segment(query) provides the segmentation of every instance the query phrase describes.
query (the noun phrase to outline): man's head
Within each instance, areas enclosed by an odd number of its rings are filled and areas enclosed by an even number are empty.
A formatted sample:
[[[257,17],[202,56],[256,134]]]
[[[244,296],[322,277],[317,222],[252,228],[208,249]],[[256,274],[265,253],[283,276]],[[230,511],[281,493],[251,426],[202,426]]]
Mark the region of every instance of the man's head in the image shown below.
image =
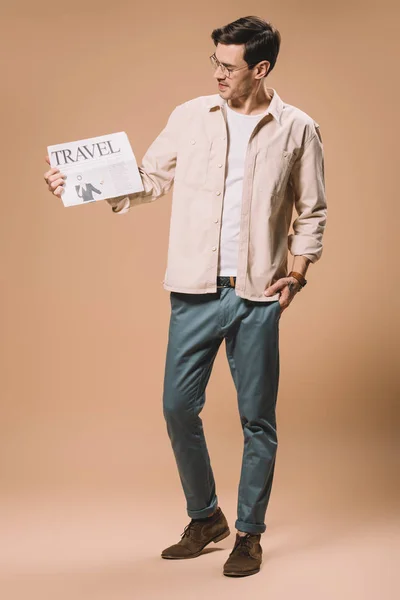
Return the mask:
[[[213,30],[211,37],[216,47],[215,52],[211,59],[215,69],[214,77],[219,81],[218,91],[223,98],[228,99],[248,96],[257,91],[264,78],[271,72],[275,65],[280,48],[281,38],[279,31],[269,23],[255,16],[242,17],[220,28]]]

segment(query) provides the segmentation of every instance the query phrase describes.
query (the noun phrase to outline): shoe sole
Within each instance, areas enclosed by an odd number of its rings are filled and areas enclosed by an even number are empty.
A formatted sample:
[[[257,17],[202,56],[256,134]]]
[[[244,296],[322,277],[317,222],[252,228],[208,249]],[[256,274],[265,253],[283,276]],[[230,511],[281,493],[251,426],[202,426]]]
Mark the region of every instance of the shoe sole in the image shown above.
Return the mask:
[[[251,571],[243,572],[245,573],[229,572],[225,572],[224,570],[223,574],[226,576],[233,577],[242,577],[258,573],[260,571],[260,567],[256,569]]]
[[[224,539],[230,535],[230,530],[229,528],[226,530],[221,534],[220,534],[216,537],[210,540],[197,552],[187,556],[170,556],[161,554],[161,557],[167,559],[175,560],[176,559],[180,560],[183,559],[187,559],[194,558],[199,556],[206,546],[212,542],[216,543],[223,540]]]

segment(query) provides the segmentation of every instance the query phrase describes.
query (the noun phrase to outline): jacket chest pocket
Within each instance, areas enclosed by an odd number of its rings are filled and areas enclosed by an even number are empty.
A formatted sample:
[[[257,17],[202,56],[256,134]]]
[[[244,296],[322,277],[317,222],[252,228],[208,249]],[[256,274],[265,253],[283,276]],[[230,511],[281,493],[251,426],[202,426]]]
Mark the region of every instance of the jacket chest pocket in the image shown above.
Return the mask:
[[[286,150],[278,151],[270,147],[260,148],[256,155],[256,170],[258,183],[258,187],[262,189],[263,192],[267,192],[276,197],[284,196],[289,178],[291,169],[296,159],[296,151],[291,152]]]
[[[180,144],[177,155],[177,159],[175,173],[175,181],[182,181],[186,184],[195,187],[200,187],[204,185],[207,178],[211,146],[212,142],[204,137],[194,136],[187,136],[183,135]]]

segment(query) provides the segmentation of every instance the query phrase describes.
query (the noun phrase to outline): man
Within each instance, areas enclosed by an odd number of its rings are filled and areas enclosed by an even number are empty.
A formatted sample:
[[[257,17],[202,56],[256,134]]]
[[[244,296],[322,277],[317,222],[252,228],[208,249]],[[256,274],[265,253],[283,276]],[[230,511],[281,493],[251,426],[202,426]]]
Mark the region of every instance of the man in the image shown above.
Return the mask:
[[[197,557],[208,543],[220,541],[230,534],[228,523],[220,507],[200,416],[205,400],[205,391],[217,352],[223,340],[236,390],[244,441],[243,459],[238,498],[235,543],[222,572],[230,577],[258,573],[262,560],[261,534],[266,530],[265,515],[271,491],[277,447],[276,416],[275,412],[279,377],[279,318],[306,283],[305,275],[309,265],[320,259],[327,212],[325,192],[323,146],[318,124],[306,113],[282,100],[274,88],[267,88],[263,83],[275,64],[280,48],[280,34],[270,23],[251,15],[211,32],[216,51],[210,58],[218,84],[218,93],[191,99],[173,110],[164,129],[148,149],[139,168],[145,191],[107,201],[115,213],[125,214],[134,206],[157,199],[168,192],[174,183],[167,265],[163,285],[170,293],[171,310],[163,395],[163,410],[191,521],[186,525],[179,542],[163,550],[162,557],[170,560]],[[56,195],[61,195],[64,176],[54,168],[44,174],[50,190]],[[288,235],[294,205],[297,213],[292,234]],[[292,272],[287,272],[288,249],[293,256]]]

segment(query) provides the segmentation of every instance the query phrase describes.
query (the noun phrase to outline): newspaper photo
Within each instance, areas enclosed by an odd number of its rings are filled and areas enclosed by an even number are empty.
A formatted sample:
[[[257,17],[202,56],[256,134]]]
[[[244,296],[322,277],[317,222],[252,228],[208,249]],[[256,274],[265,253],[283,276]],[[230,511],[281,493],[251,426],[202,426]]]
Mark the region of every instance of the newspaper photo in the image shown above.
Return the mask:
[[[49,146],[47,148],[51,167],[56,167],[66,176],[61,198],[65,207],[112,198],[144,190],[136,160],[125,131],[112,134]]]

